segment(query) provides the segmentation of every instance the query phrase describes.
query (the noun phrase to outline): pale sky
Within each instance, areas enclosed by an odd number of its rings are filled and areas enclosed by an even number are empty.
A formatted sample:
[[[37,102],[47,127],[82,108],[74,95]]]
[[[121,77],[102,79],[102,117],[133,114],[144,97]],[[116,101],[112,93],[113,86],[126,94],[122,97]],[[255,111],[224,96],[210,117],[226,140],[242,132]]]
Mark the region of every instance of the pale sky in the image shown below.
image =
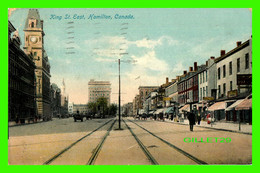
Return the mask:
[[[90,79],[111,81],[112,87],[111,102],[118,103],[118,68],[117,59],[125,60],[121,64],[122,103],[131,102],[138,91],[139,85],[158,86],[165,82],[165,78],[169,77],[170,80],[181,74],[196,62],[200,65],[204,63],[211,56],[219,57],[221,48],[227,51],[233,49],[236,45],[236,41],[246,41],[252,36],[252,14],[251,10],[246,8],[242,9],[179,9],[154,9],[134,9],[108,9],[45,9],[39,9],[40,17],[44,20],[45,44],[45,49],[49,57],[51,68],[51,83],[56,83],[60,88],[64,77],[66,85],[66,90],[69,95],[70,102],[79,103],[88,103],[88,83]],[[24,35],[23,30],[26,18],[28,13],[28,9],[16,9],[12,13],[9,19],[19,32],[21,37],[22,43],[24,43]],[[115,19],[116,14],[123,15],[131,15],[132,19]],[[74,15],[79,16],[83,16],[82,19],[73,19]],[[92,16],[101,16],[99,19]],[[68,54],[73,51],[75,54]],[[70,15],[69,19],[65,18]]]

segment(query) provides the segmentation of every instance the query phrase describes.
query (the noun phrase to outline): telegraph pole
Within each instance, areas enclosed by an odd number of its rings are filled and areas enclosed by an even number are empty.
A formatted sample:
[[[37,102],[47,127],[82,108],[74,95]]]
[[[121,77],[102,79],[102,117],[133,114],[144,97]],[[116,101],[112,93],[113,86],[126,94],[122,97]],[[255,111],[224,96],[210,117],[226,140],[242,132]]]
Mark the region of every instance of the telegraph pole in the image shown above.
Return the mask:
[[[119,108],[119,120],[118,118],[119,122],[119,129],[121,129],[121,108],[120,103],[121,101],[120,96],[121,90],[121,86],[120,82],[121,84],[120,77],[120,59],[118,59],[119,71],[119,94],[118,98]]]

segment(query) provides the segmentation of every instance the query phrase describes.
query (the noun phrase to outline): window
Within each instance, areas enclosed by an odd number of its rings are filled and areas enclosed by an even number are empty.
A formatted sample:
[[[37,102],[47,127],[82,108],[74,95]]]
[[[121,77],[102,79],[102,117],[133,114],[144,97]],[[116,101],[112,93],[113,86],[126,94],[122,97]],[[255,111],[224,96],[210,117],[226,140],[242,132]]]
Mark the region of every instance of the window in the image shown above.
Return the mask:
[[[222,86],[218,85],[218,94],[220,98],[221,92],[221,87]]]
[[[229,62],[229,75],[232,75],[232,62],[233,61]]]
[[[249,67],[249,54],[247,54],[249,53],[245,54],[245,69],[248,69]]]
[[[223,86],[223,95],[225,95],[226,91],[226,83],[224,83]]]
[[[230,91],[232,91],[232,81],[230,81]]]
[[[202,88],[200,88],[200,97],[202,101]]]
[[[237,61],[237,72],[240,72],[240,58],[238,58]]]
[[[200,72],[200,85],[202,82],[202,74]]]
[[[226,66],[224,64],[223,69],[223,78],[227,77],[226,76]]]
[[[203,87],[203,97],[205,97],[205,87]]]
[[[205,80],[204,72],[203,73],[203,84]]]
[[[206,72],[206,83],[207,81],[207,70]]]
[[[32,28],[34,28],[34,22],[32,22],[31,25]]]
[[[208,86],[206,86],[206,98],[208,95]]]
[[[218,79],[220,79],[220,68],[218,68]]]
[[[34,56],[37,56],[37,52],[34,52]]]

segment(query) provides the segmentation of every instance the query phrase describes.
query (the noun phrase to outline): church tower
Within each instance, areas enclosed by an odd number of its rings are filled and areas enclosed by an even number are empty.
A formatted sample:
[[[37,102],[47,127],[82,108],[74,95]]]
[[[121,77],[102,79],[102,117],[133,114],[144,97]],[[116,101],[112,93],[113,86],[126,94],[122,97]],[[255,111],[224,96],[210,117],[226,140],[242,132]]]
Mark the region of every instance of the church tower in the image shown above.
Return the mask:
[[[40,19],[40,17],[39,13],[37,9],[29,9],[28,15],[26,20],[25,23],[24,32],[25,38],[24,51],[26,54],[30,54],[33,56],[33,60],[36,66],[35,74],[36,76],[36,98],[38,117],[43,119],[45,121],[51,119],[50,90],[50,65],[48,59],[47,53],[44,49],[44,36],[45,34],[43,30],[43,20]]]

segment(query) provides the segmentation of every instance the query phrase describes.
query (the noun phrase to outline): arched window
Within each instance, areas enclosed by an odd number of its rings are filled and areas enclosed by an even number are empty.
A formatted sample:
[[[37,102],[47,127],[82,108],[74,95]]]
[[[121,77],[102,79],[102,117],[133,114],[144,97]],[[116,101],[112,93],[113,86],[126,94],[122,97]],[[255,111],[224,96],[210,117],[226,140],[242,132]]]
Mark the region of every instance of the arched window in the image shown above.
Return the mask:
[[[32,28],[34,28],[34,22],[32,22],[31,25]]]

